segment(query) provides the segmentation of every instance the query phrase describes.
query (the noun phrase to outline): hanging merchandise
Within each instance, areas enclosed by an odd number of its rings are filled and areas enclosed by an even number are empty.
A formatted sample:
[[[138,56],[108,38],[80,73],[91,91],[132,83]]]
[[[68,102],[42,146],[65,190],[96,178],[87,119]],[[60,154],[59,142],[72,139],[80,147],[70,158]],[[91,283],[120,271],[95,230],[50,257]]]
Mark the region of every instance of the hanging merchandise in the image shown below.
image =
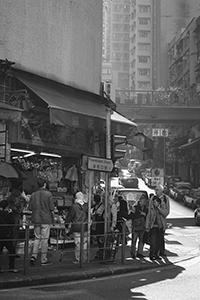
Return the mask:
[[[66,174],[65,179],[67,179],[71,181],[78,181],[78,174],[77,169],[75,165],[71,166],[73,167],[70,167]]]

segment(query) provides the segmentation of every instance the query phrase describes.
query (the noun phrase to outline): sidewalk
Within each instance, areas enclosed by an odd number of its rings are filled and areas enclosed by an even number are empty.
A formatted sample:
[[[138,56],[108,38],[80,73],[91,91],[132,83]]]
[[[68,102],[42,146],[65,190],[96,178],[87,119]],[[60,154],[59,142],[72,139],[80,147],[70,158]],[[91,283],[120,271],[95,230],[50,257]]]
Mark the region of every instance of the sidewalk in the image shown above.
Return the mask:
[[[121,274],[165,266],[174,264],[198,255],[199,253],[199,244],[194,241],[189,243],[187,239],[174,233],[173,229],[168,229],[166,233],[166,251],[167,257],[159,261],[151,261],[148,257],[148,252],[149,246],[145,244],[144,251],[144,255],[147,256],[143,259],[132,259],[130,255],[130,247],[129,242],[126,247],[125,256],[125,260],[123,264],[121,262],[121,249],[118,251],[116,263],[102,263],[94,258],[96,250],[95,248],[91,248],[91,258],[89,263],[84,264],[82,269],[79,265],[74,265],[72,262],[74,258],[73,246],[64,249],[62,260],[60,261],[61,250],[54,251],[56,249],[49,250],[49,258],[53,263],[53,265],[44,267],[40,266],[39,256],[35,266],[28,268],[27,274],[23,275],[23,255],[21,255],[19,259],[16,259],[16,268],[20,269],[20,273],[10,273],[7,271],[0,275],[0,289],[45,284],[53,284],[61,282],[71,281],[106,276],[117,274]],[[6,256],[4,264],[6,268],[8,265],[8,258]],[[190,247],[186,246],[189,244]]]

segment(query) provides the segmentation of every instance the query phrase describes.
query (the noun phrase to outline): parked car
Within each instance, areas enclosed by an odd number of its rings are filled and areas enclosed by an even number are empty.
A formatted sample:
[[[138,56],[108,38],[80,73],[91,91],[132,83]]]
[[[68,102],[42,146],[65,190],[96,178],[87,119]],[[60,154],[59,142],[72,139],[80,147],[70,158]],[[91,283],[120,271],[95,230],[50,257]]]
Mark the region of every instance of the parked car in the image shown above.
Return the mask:
[[[170,189],[171,188],[174,186],[174,183],[182,181],[182,178],[180,176],[176,176],[174,175],[172,176],[166,176],[165,179],[164,186],[164,190],[165,194],[169,195]]]
[[[130,174],[131,175],[126,175],[125,177],[121,178],[121,184],[126,188],[138,188],[138,184],[139,182],[137,177]]]
[[[192,188],[191,184],[189,182],[185,182],[182,181],[174,183],[173,187],[171,188],[170,189],[170,193],[169,193],[171,197],[178,201],[182,201],[184,196],[189,194]]]
[[[192,207],[194,209],[196,208],[198,199],[200,200],[200,189],[190,189],[192,190],[188,193],[190,194],[184,195],[183,200],[184,205],[187,206]]]

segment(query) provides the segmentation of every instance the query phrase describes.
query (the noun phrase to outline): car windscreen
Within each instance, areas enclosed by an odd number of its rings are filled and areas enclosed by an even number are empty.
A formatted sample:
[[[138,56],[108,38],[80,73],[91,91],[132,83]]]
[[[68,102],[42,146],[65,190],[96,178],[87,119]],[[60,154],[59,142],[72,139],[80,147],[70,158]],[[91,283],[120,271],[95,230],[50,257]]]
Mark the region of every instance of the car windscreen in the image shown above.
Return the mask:
[[[127,201],[128,205],[128,210],[129,212],[132,211],[133,206],[135,206],[138,202],[141,196],[144,195],[148,198],[148,195],[146,191],[139,190],[135,191],[130,191],[132,190],[127,191],[128,190],[124,191],[120,191],[119,194],[119,195],[123,195],[121,196]]]
[[[189,185],[181,185],[177,186],[177,188],[182,190],[187,189],[191,189],[191,186]]]
[[[145,194],[147,198],[148,196],[147,192],[139,190],[135,191],[127,190],[129,191],[125,190],[127,191],[120,191],[119,194],[123,196],[123,197],[127,202],[131,201],[138,202],[139,198],[140,200],[141,195]]]

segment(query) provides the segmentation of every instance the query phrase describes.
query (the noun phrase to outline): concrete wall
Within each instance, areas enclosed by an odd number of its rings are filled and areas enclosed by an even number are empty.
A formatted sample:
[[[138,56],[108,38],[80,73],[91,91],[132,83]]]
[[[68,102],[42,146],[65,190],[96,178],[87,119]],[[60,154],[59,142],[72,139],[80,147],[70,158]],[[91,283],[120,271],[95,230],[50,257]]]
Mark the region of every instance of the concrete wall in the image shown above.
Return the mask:
[[[102,0],[18,0],[0,0],[0,33],[1,49],[3,42],[5,57],[9,60],[15,62],[15,67],[21,69],[52,79],[59,82],[79,88],[99,94],[101,76],[102,54]]]

